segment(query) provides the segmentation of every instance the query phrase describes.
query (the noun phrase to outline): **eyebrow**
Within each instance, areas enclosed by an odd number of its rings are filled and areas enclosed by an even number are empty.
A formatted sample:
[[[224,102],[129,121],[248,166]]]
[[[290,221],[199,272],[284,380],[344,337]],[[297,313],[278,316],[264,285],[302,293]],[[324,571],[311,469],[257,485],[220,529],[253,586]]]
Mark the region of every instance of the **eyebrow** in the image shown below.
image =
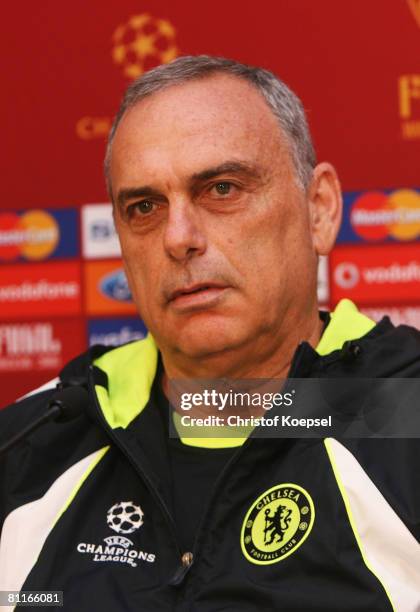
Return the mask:
[[[198,182],[208,180],[216,177],[222,174],[226,174],[230,173],[237,174],[245,174],[252,178],[260,178],[261,174],[255,166],[242,161],[228,161],[216,166],[193,174],[191,178],[190,182]]]
[[[148,197],[160,195],[159,191],[150,186],[146,185],[141,187],[128,188],[124,188],[119,191],[116,201],[120,208],[127,200],[144,197]]]
[[[257,179],[261,178],[261,174],[257,167],[242,161],[227,161],[217,166],[208,168],[196,173],[192,174],[189,180],[190,188],[194,189],[198,183],[214,178],[223,174],[242,174],[247,176],[252,179]],[[145,185],[140,187],[124,188],[119,191],[116,199],[117,205],[121,208],[126,201],[138,198],[156,196],[161,197],[161,192],[149,185]]]

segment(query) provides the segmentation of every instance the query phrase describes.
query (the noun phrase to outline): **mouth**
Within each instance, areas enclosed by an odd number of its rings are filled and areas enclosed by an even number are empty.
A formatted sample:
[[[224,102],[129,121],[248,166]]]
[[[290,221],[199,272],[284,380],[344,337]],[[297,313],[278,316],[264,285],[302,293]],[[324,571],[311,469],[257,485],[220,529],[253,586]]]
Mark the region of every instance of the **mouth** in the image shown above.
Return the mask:
[[[228,288],[228,286],[210,282],[208,283],[204,282],[201,283],[177,289],[171,293],[168,301],[171,306],[180,311],[193,310],[208,308],[218,302]]]

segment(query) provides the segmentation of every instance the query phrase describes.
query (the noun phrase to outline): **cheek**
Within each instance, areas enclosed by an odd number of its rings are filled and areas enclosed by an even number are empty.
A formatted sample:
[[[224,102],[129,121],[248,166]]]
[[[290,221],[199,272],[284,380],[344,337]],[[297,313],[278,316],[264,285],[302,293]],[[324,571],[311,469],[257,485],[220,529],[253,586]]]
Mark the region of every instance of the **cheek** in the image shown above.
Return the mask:
[[[313,254],[310,248],[310,240],[304,230],[303,224],[289,224],[285,218],[280,219],[274,213],[268,221],[257,224],[249,235],[249,240],[245,243],[241,241],[238,248],[235,252],[240,254],[239,258],[235,256],[235,265],[239,266],[246,282],[248,292],[256,297],[258,303],[263,303],[268,311],[278,299],[294,292],[307,283],[309,271],[313,266]]]
[[[148,312],[150,303],[153,299],[153,294],[156,290],[158,286],[158,280],[157,276],[158,270],[154,270],[153,265],[153,261],[148,261],[140,249],[130,250],[126,245],[122,246],[123,260],[125,271],[132,295],[137,307],[143,312]]]

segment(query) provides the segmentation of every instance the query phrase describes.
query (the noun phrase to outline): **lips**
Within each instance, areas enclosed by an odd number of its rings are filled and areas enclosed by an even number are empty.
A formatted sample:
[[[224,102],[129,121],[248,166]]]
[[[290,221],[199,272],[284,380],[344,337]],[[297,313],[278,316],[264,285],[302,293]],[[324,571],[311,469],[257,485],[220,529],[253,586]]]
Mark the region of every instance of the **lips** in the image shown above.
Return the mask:
[[[219,306],[229,288],[228,286],[212,282],[203,282],[173,290],[168,300],[168,305],[180,314],[184,314],[203,311],[215,308]]]
[[[215,289],[219,289],[221,290],[226,288],[226,286],[220,284],[209,282],[202,283],[196,284],[193,285],[177,289],[170,294],[168,302],[174,301],[181,297],[196,294],[210,290]]]

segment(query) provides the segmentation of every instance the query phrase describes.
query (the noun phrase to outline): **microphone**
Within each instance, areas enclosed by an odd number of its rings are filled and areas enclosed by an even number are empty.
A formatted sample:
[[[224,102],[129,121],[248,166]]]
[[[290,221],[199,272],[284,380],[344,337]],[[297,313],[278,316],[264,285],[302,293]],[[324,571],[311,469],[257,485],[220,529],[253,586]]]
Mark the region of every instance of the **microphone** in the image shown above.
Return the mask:
[[[81,386],[70,386],[59,391],[52,397],[48,404],[48,410],[42,415],[9,440],[8,442],[0,447],[0,455],[5,453],[17,444],[23,439],[43,424],[51,420],[55,420],[61,422],[66,422],[71,420],[83,413],[88,404],[89,396],[87,390]]]

